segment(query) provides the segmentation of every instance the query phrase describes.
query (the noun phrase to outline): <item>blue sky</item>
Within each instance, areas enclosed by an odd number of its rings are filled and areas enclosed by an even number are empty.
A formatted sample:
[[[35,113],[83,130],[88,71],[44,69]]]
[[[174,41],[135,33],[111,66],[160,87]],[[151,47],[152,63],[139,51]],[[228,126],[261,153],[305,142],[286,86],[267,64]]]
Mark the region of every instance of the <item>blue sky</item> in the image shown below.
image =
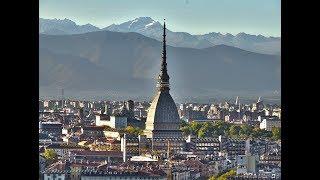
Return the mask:
[[[166,18],[168,28],[173,31],[188,32],[192,34],[202,34],[210,32],[216,32],[236,34],[242,32],[253,34],[260,34],[268,36],[281,36],[281,0],[40,0],[39,18],[55,18],[62,19],[67,18],[72,20],[79,24],[83,24],[90,23],[99,27],[105,27],[113,23],[117,24],[143,16],[148,16],[159,22]]]

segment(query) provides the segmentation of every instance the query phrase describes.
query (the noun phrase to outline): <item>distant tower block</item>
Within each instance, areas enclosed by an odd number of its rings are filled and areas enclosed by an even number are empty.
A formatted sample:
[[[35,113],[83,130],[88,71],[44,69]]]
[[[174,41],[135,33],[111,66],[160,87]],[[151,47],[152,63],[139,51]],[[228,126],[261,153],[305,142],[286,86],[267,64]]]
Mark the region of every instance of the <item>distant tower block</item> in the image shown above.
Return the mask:
[[[79,108],[79,118],[81,125],[84,121],[84,112],[83,108]]]
[[[261,111],[264,107],[263,100],[262,102],[261,97],[259,97],[257,103],[256,104],[257,110]]]
[[[62,87],[61,92],[61,105],[63,109],[64,107],[64,89]]]
[[[134,101],[130,100],[129,99],[126,103],[126,108],[128,113],[128,117],[133,118],[134,116]]]
[[[132,100],[129,100],[126,102],[126,106],[127,110],[130,110],[128,111],[132,110],[133,112],[134,106],[134,102]]]
[[[236,98],[235,105],[238,105],[239,101],[239,97],[237,96]]]
[[[257,103],[261,102],[261,97],[259,97]]]

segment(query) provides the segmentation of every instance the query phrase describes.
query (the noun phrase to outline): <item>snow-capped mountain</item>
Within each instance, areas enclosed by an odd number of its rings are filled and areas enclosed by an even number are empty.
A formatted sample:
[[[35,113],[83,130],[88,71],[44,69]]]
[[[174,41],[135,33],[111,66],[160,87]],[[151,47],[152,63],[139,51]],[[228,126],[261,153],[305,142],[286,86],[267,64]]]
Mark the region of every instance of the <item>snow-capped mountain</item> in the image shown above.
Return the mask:
[[[202,35],[197,35],[198,40],[207,40],[213,44],[213,45],[217,45],[222,44],[232,46],[251,51],[256,52],[267,54],[275,54],[279,55],[281,52],[281,38],[279,37],[267,37],[260,35],[253,35],[247,34],[242,32],[235,35],[233,35],[229,33],[223,34],[214,32]]]
[[[160,41],[162,40],[163,27],[161,23],[152,19],[153,18],[147,17],[140,17],[133,20],[117,25],[113,24],[103,29],[106,30],[120,32],[136,32],[148,37],[150,37]],[[211,47],[212,45],[209,41],[205,40],[200,40],[196,37],[188,33],[182,32],[174,32],[170,31],[170,25],[167,25],[167,40],[168,44],[174,46],[179,47],[183,47],[202,48]]]
[[[64,34],[80,34],[90,32],[97,31],[101,30],[99,28],[94,26],[90,24],[81,25],[77,25],[76,23],[71,20],[64,18],[66,19],[46,19],[40,18],[39,21],[39,32],[43,34],[59,35]]]
[[[255,52],[267,54],[275,54],[279,55],[281,51],[281,37],[267,37],[260,35],[252,35],[241,32],[235,35],[228,33],[224,34],[215,32],[201,35],[192,35],[186,32],[176,32],[170,31],[171,24],[167,24],[167,43],[172,46],[179,47],[184,47],[201,49],[223,44]],[[61,20],[53,19],[40,19],[40,33],[45,34],[78,34],[95,31],[104,30],[119,32],[135,32],[160,41],[162,40],[162,23],[156,21],[149,17],[141,17],[119,24],[113,24],[102,29],[100,29],[90,24],[82,25],[78,25],[74,22],[68,19]]]
[[[188,33],[184,32],[174,32],[170,31],[170,25],[167,24],[167,34],[168,44],[172,46],[179,47],[183,47],[196,48],[200,49],[222,44],[237,47],[243,49],[261,53],[272,54],[280,54],[280,45],[281,39],[278,37],[267,37],[260,35],[252,35],[244,33],[238,33],[237,35],[233,35],[229,33],[225,34],[218,33],[214,32],[202,35],[192,35]],[[162,30],[163,26],[160,22],[156,21],[149,17],[141,17],[120,24],[118,25],[114,24],[102,29],[105,30],[120,32],[136,32],[141,34],[161,41],[162,37]]]
[[[105,28],[102,29],[104,30],[114,31],[125,32],[147,32],[151,30],[161,30],[162,26],[159,22],[153,20],[152,18],[148,17],[140,17],[133,20],[129,21],[128,21],[118,25],[114,24],[111,25]]]

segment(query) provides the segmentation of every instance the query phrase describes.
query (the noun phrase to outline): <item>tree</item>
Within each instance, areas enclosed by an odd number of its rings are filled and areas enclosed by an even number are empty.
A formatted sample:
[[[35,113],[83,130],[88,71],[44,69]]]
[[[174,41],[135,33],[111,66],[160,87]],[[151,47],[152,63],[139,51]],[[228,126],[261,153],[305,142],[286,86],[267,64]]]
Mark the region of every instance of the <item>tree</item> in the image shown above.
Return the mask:
[[[216,179],[219,180],[227,180],[229,176],[230,177],[235,176],[236,175],[236,171],[235,170],[231,170],[229,171],[224,174],[223,174]]]
[[[190,126],[186,125],[188,126],[181,127],[180,129],[184,134],[184,135],[188,136],[188,135],[192,134],[192,128],[191,130]]]
[[[186,121],[182,120],[181,121],[180,126],[181,128],[185,127],[189,125]]]
[[[272,130],[272,138],[273,140],[277,140],[281,139],[281,128],[273,127]]]
[[[134,134],[135,132],[135,128],[131,126],[127,126],[125,129],[125,132],[129,134]]]
[[[252,135],[254,136],[252,137],[259,138],[257,137],[271,138],[272,136],[272,132],[268,131],[264,129],[256,128],[254,128],[253,131]]]
[[[46,163],[47,165],[52,163],[56,161],[58,158],[58,156],[56,152],[52,149],[46,149],[44,153],[43,154],[44,158],[46,159]]]
[[[206,130],[207,134],[207,135],[211,135],[211,137],[213,132],[214,126],[212,122],[207,122],[205,123],[204,123],[202,128],[204,128]]]
[[[202,128],[198,131],[198,137],[201,138],[207,137],[206,136],[206,130]]]
[[[208,122],[200,124],[203,126],[199,129],[198,133],[198,137],[202,137],[200,138],[207,137],[212,137],[214,128],[213,124],[211,122]]]
[[[43,155],[44,155],[45,159],[50,160],[55,160],[57,157],[58,156],[56,152],[52,149],[46,149]]]
[[[193,121],[193,123],[192,121],[190,125],[191,131],[192,133],[196,135],[198,134],[198,132],[202,126],[200,123]]]
[[[127,126],[124,130],[125,133],[136,135],[139,136],[137,135],[142,135],[143,134],[143,130],[137,127]]]
[[[229,134],[232,136],[239,136],[239,133],[241,129],[241,127],[236,125],[231,125],[231,127],[229,129]]]
[[[241,128],[239,134],[244,136],[245,137],[252,136],[253,128],[253,127],[246,124],[240,126]]]

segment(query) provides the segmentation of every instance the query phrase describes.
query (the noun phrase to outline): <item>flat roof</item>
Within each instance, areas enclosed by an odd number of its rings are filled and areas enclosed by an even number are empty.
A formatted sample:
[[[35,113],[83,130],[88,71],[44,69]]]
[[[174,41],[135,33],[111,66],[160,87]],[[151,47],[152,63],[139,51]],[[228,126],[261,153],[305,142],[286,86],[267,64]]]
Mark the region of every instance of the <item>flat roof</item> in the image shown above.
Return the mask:
[[[157,162],[158,160],[152,158],[147,156],[134,156],[129,160],[136,162]]]

